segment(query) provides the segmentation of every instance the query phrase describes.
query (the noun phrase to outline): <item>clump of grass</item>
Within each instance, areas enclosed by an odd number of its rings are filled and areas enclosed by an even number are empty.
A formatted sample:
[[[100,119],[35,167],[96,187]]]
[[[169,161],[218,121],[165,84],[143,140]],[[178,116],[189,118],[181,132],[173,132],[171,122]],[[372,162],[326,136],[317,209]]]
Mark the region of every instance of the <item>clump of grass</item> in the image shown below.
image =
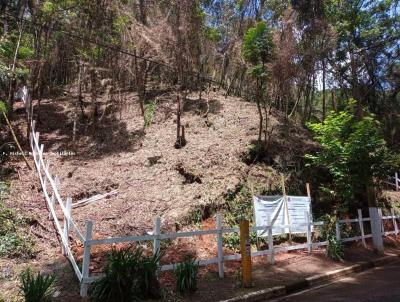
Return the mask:
[[[146,104],[144,106],[144,124],[145,128],[147,128],[151,125],[156,107],[156,100],[153,100]]]
[[[177,291],[182,294],[195,292],[197,289],[197,283],[198,275],[199,263],[194,257],[188,256],[183,263],[178,264],[175,269],[174,273],[176,277],[176,283]]]
[[[158,263],[160,258],[158,255],[150,256],[144,256],[141,249],[137,249],[133,251],[129,249],[123,250],[112,250],[108,255],[107,263],[105,269],[105,276],[94,283],[91,295],[92,301],[103,302],[120,301],[118,302],[134,301],[139,299],[156,298],[160,298],[160,286],[157,277],[157,273],[159,269]]]
[[[21,284],[20,289],[25,301],[26,302],[50,302],[55,289],[54,286],[55,286],[56,278],[54,275],[44,275],[39,272],[35,276],[30,269],[26,269],[20,276]]]

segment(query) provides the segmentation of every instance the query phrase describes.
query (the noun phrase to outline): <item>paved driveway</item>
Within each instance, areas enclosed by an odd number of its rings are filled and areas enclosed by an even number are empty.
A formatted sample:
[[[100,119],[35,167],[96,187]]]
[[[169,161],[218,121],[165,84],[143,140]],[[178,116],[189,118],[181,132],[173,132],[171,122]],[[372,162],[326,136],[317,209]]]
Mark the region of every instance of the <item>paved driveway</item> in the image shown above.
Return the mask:
[[[275,300],[272,301],[294,301],[298,302],[307,301],[321,301],[325,302],[336,301],[358,301],[371,302],[369,301],[390,302],[400,302],[400,262],[396,262],[351,276],[331,284],[322,286]]]

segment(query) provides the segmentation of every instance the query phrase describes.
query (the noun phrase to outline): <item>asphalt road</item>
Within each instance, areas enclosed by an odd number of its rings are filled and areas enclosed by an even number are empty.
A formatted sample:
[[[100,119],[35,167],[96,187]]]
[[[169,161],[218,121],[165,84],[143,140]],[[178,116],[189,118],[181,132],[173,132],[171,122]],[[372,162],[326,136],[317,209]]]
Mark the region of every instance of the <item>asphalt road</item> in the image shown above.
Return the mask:
[[[336,301],[358,301],[372,302],[370,301],[389,302],[400,302],[400,262],[390,264],[369,270],[340,280],[330,284],[321,286],[274,300],[272,301],[293,301],[297,302],[308,301],[321,301],[325,302]]]

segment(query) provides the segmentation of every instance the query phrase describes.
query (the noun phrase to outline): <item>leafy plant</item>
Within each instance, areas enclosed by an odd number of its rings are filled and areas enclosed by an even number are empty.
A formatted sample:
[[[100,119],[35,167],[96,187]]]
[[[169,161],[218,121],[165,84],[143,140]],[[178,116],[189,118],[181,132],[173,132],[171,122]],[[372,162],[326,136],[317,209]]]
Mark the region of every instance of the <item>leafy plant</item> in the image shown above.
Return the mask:
[[[14,257],[19,256],[28,257],[32,256],[34,252],[33,247],[34,245],[30,237],[19,233],[22,231],[22,227],[25,225],[25,221],[16,215],[12,210],[8,208],[3,204],[3,200],[8,196],[9,192],[9,184],[6,182],[0,182],[0,256]]]
[[[149,103],[145,104],[144,109],[144,120],[145,128],[147,128],[151,125],[156,107],[156,100],[154,100]]]
[[[336,200],[344,207],[349,207],[348,201],[366,200],[366,188],[374,185],[374,179],[385,179],[391,168],[396,166],[396,159],[389,151],[383,138],[380,124],[372,114],[365,113],[363,118],[359,119],[355,116],[354,107],[354,102],[351,102],[347,109],[338,113],[331,113],[323,123],[314,123],[308,125],[315,135],[315,139],[321,143],[321,150],[315,154],[306,156],[310,161],[312,165],[323,167],[329,171],[333,181],[333,186],[323,188],[323,192],[332,192]]]
[[[54,288],[56,280],[56,277],[53,275],[44,275],[39,272],[35,276],[30,269],[26,269],[20,276],[21,284],[20,288],[23,296],[26,302],[46,302],[51,301],[51,298],[54,292]]]
[[[158,263],[160,258],[158,255],[150,256],[144,256],[141,249],[136,249],[134,252],[129,249],[123,250],[112,250],[108,255],[107,264],[105,268],[105,276],[94,283],[91,295],[91,300],[100,302],[115,301],[121,301],[119,302],[138,300],[136,299],[157,298],[160,296],[160,287],[157,278],[157,272],[159,268]]]
[[[242,49],[242,54],[245,60],[249,62],[254,65],[258,66],[259,64],[263,65],[268,62],[272,59],[273,51],[274,48],[272,38],[272,31],[265,22],[258,22],[255,27],[250,28],[246,33],[244,37]]]
[[[344,254],[343,244],[337,239],[336,234],[336,227],[337,217],[333,215],[325,214],[321,219],[324,223],[322,229],[322,236],[327,242],[327,248],[326,252],[328,257],[336,261],[342,261]]]
[[[327,239],[328,243],[327,248],[327,256],[332,259],[336,261],[343,261],[344,251],[342,243],[338,240],[337,240],[336,236],[329,235]]]
[[[197,289],[197,280],[198,276],[199,263],[194,257],[188,256],[183,263],[179,263],[175,268],[174,273],[176,277],[176,281],[177,291],[182,294],[187,293],[194,293]]]

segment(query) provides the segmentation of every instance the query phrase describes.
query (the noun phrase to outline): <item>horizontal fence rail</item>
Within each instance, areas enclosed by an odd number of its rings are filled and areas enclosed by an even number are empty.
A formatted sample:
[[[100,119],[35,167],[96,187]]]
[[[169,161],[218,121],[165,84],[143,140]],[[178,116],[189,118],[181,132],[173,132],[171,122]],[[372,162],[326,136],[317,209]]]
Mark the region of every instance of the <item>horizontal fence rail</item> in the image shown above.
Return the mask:
[[[44,145],[40,143],[40,134],[36,130],[36,124],[32,117],[32,101],[25,86],[20,92],[22,100],[27,112],[30,131],[30,143],[32,155],[49,212],[49,217],[53,222],[61,243],[63,254],[68,258],[81,285],[80,292],[81,296],[87,296],[88,285],[98,279],[102,275],[90,275],[90,264],[92,247],[98,245],[110,245],[120,243],[128,243],[148,241],[153,242],[153,254],[159,254],[161,241],[198,236],[211,235],[216,236],[216,256],[209,259],[199,259],[199,265],[204,266],[217,263],[220,278],[224,277],[224,262],[242,259],[240,254],[225,254],[223,246],[223,234],[239,233],[239,228],[224,228],[222,217],[218,214],[215,219],[216,229],[165,233],[161,233],[161,218],[156,218],[154,222],[154,230],[149,235],[93,239],[93,223],[88,219],[85,224],[85,233],[82,232],[72,216],[73,203],[70,197],[63,199],[60,193],[60,182],[58,177],[51,174],[50,169],[50,163],[44,159]],[[291,225],[272,225],[251,227],[250,231],[254,232],[262,230],[267,234],[267,249],[250,252],[253,257],[266,255],[269,263],[275,263],[274,255],[284,252],[305,249],[310,253],[316,248],[327,245],[327,241],[313,242],[313,234],[312,227],[325,225],[322,221],[312,222],[309,213],[305,213],[308,220],[304,223],[295,226],[306,226],[307,231],[305,235],[307,239],[307,243],[287,246],[273,246],[273,228],[283,229],[287,227],[290,231]],[[372,238],[372,234],[365,234],[364,222],[372,222],[370,218],[362,216],[362,211],[358,210],[358,218],[336,220],[336,239],[342,242],[361,241],[366,248],[366,238]],[[400,216],[396,216],[393,208],[390,216],[382,216],[382,212],[378,210],[381,223],[381,236],[393,234],[397,236],[399,232],[397,222]],[[78,265],[71,248],[69,239],[72,231],[83,244],[83,259],[81,269]],[[342,238],[342,226],[350,224],[358,224],[361,233],[352,237]],[[173,270],[179,263],[159,265],[161,271]],[[393,230],[384,230],[384,220],[392,221]],[[395,181],[398,187],[400,183],[396,173]],[[58,218],[57,213],[61,213],[62,217]]]
[[[388,181],[384,181],[385,184],[386,182],[386,184],[391,186],[395,188],[396,191],[400,191],[400,181],[399,174],[396,172],[394,176],[395,177],[389,177]]]

